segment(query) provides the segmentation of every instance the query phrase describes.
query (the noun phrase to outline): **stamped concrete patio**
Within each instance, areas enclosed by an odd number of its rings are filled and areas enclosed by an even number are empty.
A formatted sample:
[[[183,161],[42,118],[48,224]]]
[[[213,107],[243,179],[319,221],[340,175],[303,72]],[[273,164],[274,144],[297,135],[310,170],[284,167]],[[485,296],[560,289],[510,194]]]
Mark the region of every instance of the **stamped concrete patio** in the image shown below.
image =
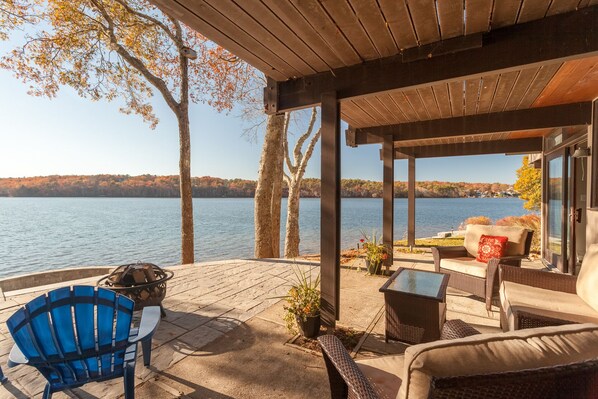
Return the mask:
[[[329,397],[328,384],[323,362],[320,357],[287,344],[291,337],[282,324],[283,303],[279,297],[285,294],[293,277],[292,262],[283,261],[232,260],[174,267],[175,276],[169,283],[167,298],[164,302],[166,313],[154,338],[151,368],[147,370],[139,360],[136,370],[136,398],[288,398]],[[341,318],[338,324],[367,332],[354,354],[358,357],[403,352],[406,345],[399,343],[384,343],[383,296],[377,291],[386,279],[367,275],[355,268],[344,268],[341,277]],[[22,366],[7,370],[5,365],[12,343],[5,321],[18,307],[45,291],[60,286],[74,284],[95,284],[95,277],[25,291],[8,293],[5,301],[0,301],[0,362],[10,381],[0,387],[0,397],[13,398],[41,397],[45,380],[30,367]],[[462,318],[484,331],[498,331],[498,311],[487,312],[482,301],[463,293],[449,288],[447,319]],[[60,394],[54,394],[54,398],[114,398],[123,396],[122,379],[94,384]],[[433,263],[430,254],[401,254],[400,259],[396,259],[393,268],[404,267],[433,270]],[[298,261],[296,266],[318,273],[318,264]]]

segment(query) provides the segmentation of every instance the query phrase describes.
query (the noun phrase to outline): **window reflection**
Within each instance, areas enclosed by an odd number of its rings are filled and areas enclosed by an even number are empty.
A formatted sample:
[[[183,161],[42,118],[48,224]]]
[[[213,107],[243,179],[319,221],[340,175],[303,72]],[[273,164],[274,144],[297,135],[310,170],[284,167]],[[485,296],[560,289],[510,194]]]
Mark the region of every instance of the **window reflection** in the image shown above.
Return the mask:
[[[554,255],[562,255],[562,207],[563,201],[562,184],[563,178],[562,174],[563,166],[563,157],[557,157],[548,162],[548,244],[548,248]]]

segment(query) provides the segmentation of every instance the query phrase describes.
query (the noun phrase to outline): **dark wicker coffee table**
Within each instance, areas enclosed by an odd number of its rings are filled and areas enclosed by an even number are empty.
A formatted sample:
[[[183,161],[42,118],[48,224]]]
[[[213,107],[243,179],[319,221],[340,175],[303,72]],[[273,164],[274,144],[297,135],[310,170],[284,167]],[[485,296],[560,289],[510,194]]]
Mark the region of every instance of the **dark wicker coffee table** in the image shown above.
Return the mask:
[[[446,312],[446,291],[449,278],[448,274],[409,269],[399,268],[379,290],[385,294],[385,313],[386,317],[385,338],[387,343],[389,339],[402,341],[413,344],[438,340],[445,320]]]

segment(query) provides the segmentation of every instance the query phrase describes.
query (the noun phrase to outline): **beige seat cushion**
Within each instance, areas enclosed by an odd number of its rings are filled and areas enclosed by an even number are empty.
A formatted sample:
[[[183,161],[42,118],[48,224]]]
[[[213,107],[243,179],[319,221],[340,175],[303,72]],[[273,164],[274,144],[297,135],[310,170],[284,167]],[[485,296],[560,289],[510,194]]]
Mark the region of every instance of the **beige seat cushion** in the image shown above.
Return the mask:
[[[393,356],[385,356],[369,359],[363,359],[356,361],[358,366],[372,384],[381,398],[385,398],[394,399],[398,397],[398,392],[401,385],[401,377],[403,375],[404,355],[395,355]]]
[[[578,295],[590,306],[595,310],[598,311],[598,244],[592,244],[588,249],[584,257],[579,275],[576,284],[576,290]]]
[[[486,279],[487,268],[487,264],[478,261],[474,258],[464,257],[457,258],[444,258],[440,260],[440,268],[458,272]]]
[[[598,357],[598,324],[576,324],[553,327],[536,328],[505,333],[481,334],[455,340],[437,341],[411,346],[405,352],[405,369],[399,394],[400,398],[416,399],[428,397],[432,377],[446,377],[496,373],[508,371],[516,371],[585,361]]]
[[[529,231],[521,227],[511,226],[497,226],[475,225],[467,225],[465,234],[464,245],[470,256],[476,257],[477,255],[479,242],[481,235],[501,236],[505,236],[509,239],[505,251],[505,256],[510,256],[525,255],[525,242]]]
[[[535,314],[551,318],[568,320],[574,322],[585,323],[589,322],[598,323],[598,313],[581,299],[578,295],[539,288],[507,281],[502,281],[500,289],[500,298],[502,308],[506,314],[509,325],[509,330],[515,330],[515,321],[514,314],[521,311]]]

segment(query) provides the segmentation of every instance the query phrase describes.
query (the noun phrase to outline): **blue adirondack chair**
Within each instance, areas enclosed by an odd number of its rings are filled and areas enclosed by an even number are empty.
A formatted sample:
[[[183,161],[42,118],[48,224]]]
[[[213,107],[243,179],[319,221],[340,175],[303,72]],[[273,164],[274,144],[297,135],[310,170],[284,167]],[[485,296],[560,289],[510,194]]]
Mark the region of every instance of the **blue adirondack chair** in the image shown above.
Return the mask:
[[[151,354],[151,338],[157,328],[160,318],[160,308],[156,306],[143,308],[139,328],[131,328],[134,302],[130,299],[107,289],[88,286],[74,286],[56,289],[34,299],[20,309],[7,320],[7,326],[15,342],[9,357],[8,366],[12,367],[21,364],[26,364],[37,368],[48,381],[44,391],[43,399],[50,398],[54,392],[81,386],[92,381],[101,381],[124,376],[125,398],[130,399],[134,398],[134,373],[138,342],[142,344],[145,367],[149,366]]]

